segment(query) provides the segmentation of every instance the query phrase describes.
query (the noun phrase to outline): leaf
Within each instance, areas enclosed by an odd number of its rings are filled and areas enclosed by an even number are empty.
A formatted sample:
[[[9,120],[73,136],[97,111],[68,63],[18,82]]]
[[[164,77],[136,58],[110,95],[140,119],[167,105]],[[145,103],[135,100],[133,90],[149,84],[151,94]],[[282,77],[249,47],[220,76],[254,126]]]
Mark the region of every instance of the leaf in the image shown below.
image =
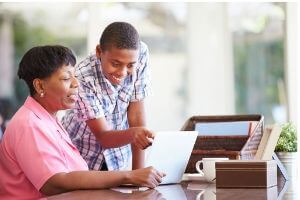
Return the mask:
[[[278,152],[297,152],[297,136],[296,127],[291,123],[287,123],[282,125],[282,130],[276,146],[275,151]]]

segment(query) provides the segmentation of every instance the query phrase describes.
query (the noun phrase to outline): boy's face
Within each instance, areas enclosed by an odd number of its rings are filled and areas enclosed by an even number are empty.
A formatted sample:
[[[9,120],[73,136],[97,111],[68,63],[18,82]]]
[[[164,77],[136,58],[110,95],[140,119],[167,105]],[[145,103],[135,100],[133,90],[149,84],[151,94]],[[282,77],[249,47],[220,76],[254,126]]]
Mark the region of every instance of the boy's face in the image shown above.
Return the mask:
[[[125,77],[132,74],[134,71],[138,62],[139,50],[127,49],[119,49],[113,46],[108,49],[104,51],[101,50],[100,45],[97,45],[96,50],[97,57],[101,60],[101,62],[102,70],[105,76],[112,84],[117,85],[121,84]]]

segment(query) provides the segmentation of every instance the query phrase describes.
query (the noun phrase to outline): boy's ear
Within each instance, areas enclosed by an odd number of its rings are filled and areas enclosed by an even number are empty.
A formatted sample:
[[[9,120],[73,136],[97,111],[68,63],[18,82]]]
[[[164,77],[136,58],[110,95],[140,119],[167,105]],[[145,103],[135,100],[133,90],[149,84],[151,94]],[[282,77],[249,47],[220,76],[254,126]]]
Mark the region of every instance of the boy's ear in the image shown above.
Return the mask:
[[[96,47],[96,55],[99,60],[102,52],[100,45],[99,46],[99,43]]]

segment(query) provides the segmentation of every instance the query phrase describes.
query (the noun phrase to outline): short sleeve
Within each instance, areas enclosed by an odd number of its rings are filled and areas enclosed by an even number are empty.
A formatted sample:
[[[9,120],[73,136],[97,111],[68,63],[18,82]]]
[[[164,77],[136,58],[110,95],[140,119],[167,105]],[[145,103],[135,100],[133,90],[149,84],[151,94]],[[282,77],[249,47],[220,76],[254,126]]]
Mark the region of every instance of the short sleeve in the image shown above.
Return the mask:
[[[130,101],[132,102],[137,101],[143,100],[144,98],[148,96],[152,93],[151,86],[149,68],[149,51],[147,46],[145,43],[141,42],[141,50],[139,58],[139,65],[136,70],[136,79],[134,83],[134,87],[133,94]]]
[[[104,116],[104,112],[102,108],[101,102],[97,96],[97,92],[95,87],[90,83],[84,82],[85,81],[80,81],[79,91],[78,95],[78,99],[76,103],[76,110],[78,114],[79,119],[86,121],[87,120],[99,118]]]
[[[104,116],[104,112],[101,103],[100,98],[96,95],[101,95],[97,90],[96,82],[97,80],[94,73],[93,68],[94,67],[96,67],[96,59],[92,57],[89,57],[80,63],[79,63],[75,70],[75,75],[80,83],[79,88],[78,95],[78,99],[76,103],[76,107],[74,111],[78,113],[78,119],[85,121],[87,120],[99,118]]]
[[[21,135],[19,139],[16,143],[15,155],[17,160],[17,162],[24,173],[38,191],[45,183],[48,179],[57,173],[69,171],[61,148],[58,142],[53,135],[49,130],[42,130],[38,124],[32,123],[22,129]]]

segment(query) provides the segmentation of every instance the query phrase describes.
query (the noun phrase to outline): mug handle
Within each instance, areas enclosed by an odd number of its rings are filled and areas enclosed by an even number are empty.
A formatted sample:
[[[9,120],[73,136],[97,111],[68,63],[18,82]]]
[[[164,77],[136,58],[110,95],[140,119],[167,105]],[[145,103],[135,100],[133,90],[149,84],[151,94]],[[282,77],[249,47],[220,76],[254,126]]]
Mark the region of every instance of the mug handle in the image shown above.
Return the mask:
[[[198,193],[196,197],[196,200],[201,200],[202,195],[204,194],[205,190],[200,190],[202,191]]]
[[[203,161],[201,160],[199,161],[197,161],[196,164],[196,168],[197,172],[201,174],[203,176],[204,176],[204,172],[200,169],[200,164],[202,163],[203,165]]]

